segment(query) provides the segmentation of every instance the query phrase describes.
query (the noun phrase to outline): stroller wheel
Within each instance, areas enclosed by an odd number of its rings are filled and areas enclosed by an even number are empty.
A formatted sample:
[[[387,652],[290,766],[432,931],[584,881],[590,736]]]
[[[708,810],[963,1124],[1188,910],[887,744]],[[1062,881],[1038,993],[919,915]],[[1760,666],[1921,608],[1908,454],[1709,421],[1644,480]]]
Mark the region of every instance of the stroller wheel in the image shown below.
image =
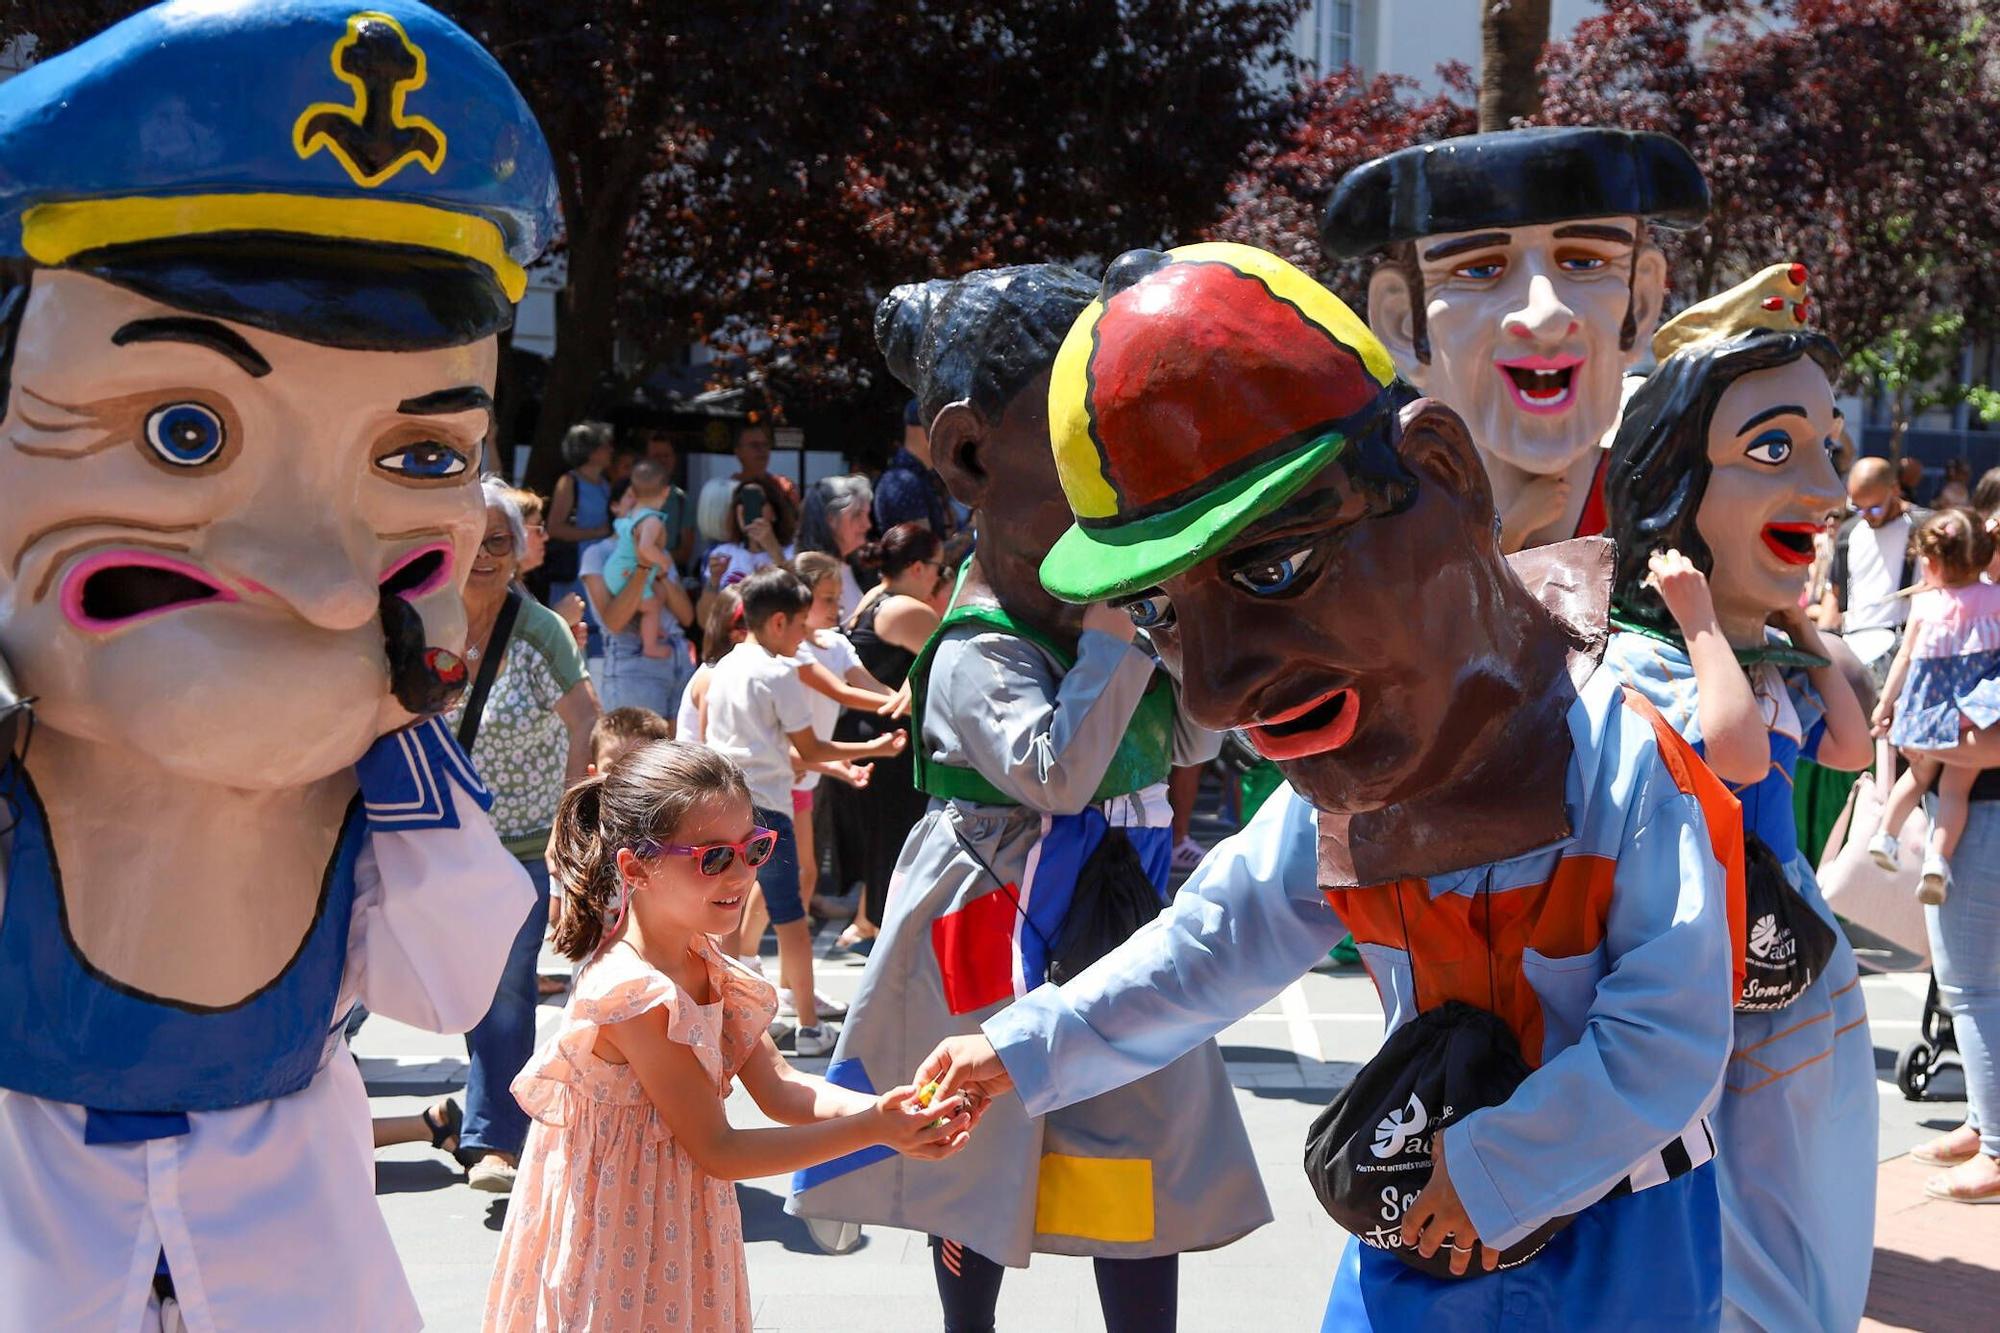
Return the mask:
[[[1927,1041],[1917,1041],[1906,1047],[1898,1056],[1894,1071],[1896,1084],[1908,1100],[1923,1101],[1930,1080],[1936,1052]]]
[[[809,1234],[818,1248],[828,1255],[844,1255],[858,1248],[862,1237],[862,1227],[856,1223],[807,1218],[806,1224]]]

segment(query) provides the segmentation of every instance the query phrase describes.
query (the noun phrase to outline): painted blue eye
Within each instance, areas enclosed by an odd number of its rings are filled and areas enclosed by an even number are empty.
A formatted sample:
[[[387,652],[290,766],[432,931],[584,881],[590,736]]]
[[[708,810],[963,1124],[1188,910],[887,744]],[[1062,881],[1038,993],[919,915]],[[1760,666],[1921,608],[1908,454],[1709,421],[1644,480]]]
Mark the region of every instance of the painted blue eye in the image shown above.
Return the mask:
[[[1156,630],[1172,626],[1175,621],[1175,615],[1170,601],[1163,594],[1140,598],[1124,603],[1123,607],[1136,627],[1145,630]]]
[[[1255,596],[1266,597],[1278,595],[1290,589],[1302,576],[1313,553],[1313,547],[1302,547],[1279,559],[1242,569],[1230,575],[1231,580],[1239,587]]]
[[[1598,271],[1606,267],[1607,261],[1601,257],[1573,256],[1559,260],[1559,266],[1563,271],[1571,273],[1585,273]]]
[[[1785,462],[1792,452],[1793,446],[1790,436],[1782,430],[1772,430],[1764,433],[1755,438],[1745,450],[1746,457],[1769,466],[1778,466]]]
[[[226,442],[224,424],[216,413],[199,403],[183,402],[160,407],[148,415],[144,426],[147,443],[160,458],[173,465],[183,467],[198,467],[211,461],[221,453]]]
[[[468,470],[469,462],[465,455],[456,449],[435,441],[421,441],[401,447],[376,459],[377,466],[397,475],[416,480],[438,480],[460,476]]]
[[[1504,265],[1500,260],[1463,266],[1456,270],[1457,276],[1477,281],[1485,281],[1498,277],[1504,269]]]

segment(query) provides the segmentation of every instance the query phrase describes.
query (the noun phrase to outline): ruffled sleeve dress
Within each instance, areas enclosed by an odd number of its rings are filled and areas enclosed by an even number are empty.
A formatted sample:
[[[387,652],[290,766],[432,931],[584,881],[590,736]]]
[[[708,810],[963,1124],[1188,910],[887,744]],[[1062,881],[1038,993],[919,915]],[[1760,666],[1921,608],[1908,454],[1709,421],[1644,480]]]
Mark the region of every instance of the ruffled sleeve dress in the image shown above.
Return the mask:
[[[776,996],[770,984],[727,959],[704,937],[698,945],[716,1001],[699,1005],[625,943],[616,944],[582,969],[558,1029],[513,1082],[512,1091],[532,1121],[489,1290],[484,1325],[487,1330],[593,1330],[597,1331],[750,1330],[751,1314],[739,1210],[734,1183],[710,1177],[672,1137],[630,1066],[602,1059],[594,1050],[599,1030],[659,1007],[667,1012],[670,1037],[692,1049],[722,1099],[776,1013]]]

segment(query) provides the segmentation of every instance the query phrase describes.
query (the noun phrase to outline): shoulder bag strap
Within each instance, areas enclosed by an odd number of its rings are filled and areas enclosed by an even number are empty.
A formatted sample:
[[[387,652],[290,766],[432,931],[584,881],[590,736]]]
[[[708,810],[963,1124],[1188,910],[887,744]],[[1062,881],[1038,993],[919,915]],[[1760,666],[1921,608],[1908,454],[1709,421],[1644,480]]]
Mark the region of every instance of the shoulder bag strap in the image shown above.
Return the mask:
[[[490,634],[488,647],[480,663],[457,734],[460,747],[470,756],[479,729],[485,705],[506,649],[521,606],[522,595],[518,589],[510,588]]]

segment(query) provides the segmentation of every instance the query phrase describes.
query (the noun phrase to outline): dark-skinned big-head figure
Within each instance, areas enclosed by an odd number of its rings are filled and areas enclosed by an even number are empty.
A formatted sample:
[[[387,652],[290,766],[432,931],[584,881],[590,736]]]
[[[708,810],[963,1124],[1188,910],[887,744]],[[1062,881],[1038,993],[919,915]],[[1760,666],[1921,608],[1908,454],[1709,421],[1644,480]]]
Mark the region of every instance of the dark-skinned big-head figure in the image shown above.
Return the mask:
[[[917,784],[937,799],[907,840],[867,975],[841,1035],[830,1077],[854,1087],[889,1086],[946,1037],[970,1032],[1047,977],[1071,976],[1161,910],[1171,858],[1168,764],[1200,756],[1198,733],[1177,725],[1172,686],[1125,614],[1061,603],[1040,587],[1036,570],[1071,522],[1047,443],[1050,370],[1072,324],[1099,286],[1071,269],[1042,265],[996,269],[897,289],[882,306],[877,333],[890,368],[916,395],[938,469],[955,497],[973,507],[979,542],[953,608],[911,671]],[[1099,1261],[1107,1322],[1114,1327],[1172,1328],[1178,1253],[1226,1244],[1271,1218],[1218,1048],[1207,1042],[1166,1070],[1043,1118],[1009,1097],[994,1103],[967,1148],[947,1161],[919,1164],[866,1154],[800,1173],[790,1207],[807,1217],[893,1224],[935,1236],[941,1297],[952,1311],[997,1298],[999,1265],[1025,1265],[1031,1253],[1089,1254]]]
[[[556,222],[553,166],[534,118],[499,66],[459,28],[412,0],[178,0],[143,12],[0,86],[0,656],[5,656],[0,799],[0,1173],[15,1183],[0,1206],[0,1327],[111,1326],[171,1298],[190,1327],[416,1328],[418,1316],[373,1199],[364,1091],[339,1034],[353,1004],[437,1031],[464,1030],[482,1015],[534,892],[487,822],[485,790],[438,715],[465,685],[463,587],[484,523],[477,479],[489,431],[498,339]]]
[[[1715,1119],[1725,1223],[1722,1257],[1726,1309],[1737,1327],[1854,1328],[1861,1319],[1872,1261],[1877,1114],[1874,1059],[1855,960],[1815,882],[1816,849],[1802,847],[1792,798],[1801,759],[1849,770],[1866,765],[1870,750],[1864,717],[1846,676],[1827,661],[1845,646],[1824,640],[1799,607],[1816,534],[1844,497],[1829,455],[1836,424],[1832,383],[1841,361],[1833,341],[1807,325],[1806,268],[1780,263],[1674,317],[1654,337],[1658,366],[1628,404],[1610,459],[1607,493],[1618,559],[1614,635],[1605,663],[1729,778],[1740,802],[1749,873],[1744,991],[1734,1020],[1735,1050]],[[1669,607],[1658,585],[1673,572],[1663,561],[1685,561],[1706,583],[1698,605]]]
[[[1459,417],[1401,384],[1384,347],[1336,297],[1275,256],[1239,245],[1207,244],[1120,257],[1064,342],[1051,375],[1049,423],[1057,469],[1076,522],[1041,567],[1048,590],[1077,604],[1113,599],[1147,630],[1200,725],[1240,728],[1289,778],[1243,832],[1214,850],[1160,918],[1077,979],[1038,989],[982,1024],[985,1041],[942,1049],[946,1070],[986,1079],[993,1054],[1030,1112],[1049,1113],[1164,1066],[1288,987],[1351,928],[1389,1013],[1389,1040],[1314,1129],[1307,1166],[1324,1204],[1355,1235],[1336,1273],[1325,1328],[1430,1329],[1497,1323],[1515,1307],[1694,1328],[1715,1326],[1718,1211],[1705,1116],[1727,1057],[1734,978],[1730,922],[1740,889],[1727,796],[1666,724],[1601,670],[1612,552],[1596,538],[1502,556],[1485,474]]]

